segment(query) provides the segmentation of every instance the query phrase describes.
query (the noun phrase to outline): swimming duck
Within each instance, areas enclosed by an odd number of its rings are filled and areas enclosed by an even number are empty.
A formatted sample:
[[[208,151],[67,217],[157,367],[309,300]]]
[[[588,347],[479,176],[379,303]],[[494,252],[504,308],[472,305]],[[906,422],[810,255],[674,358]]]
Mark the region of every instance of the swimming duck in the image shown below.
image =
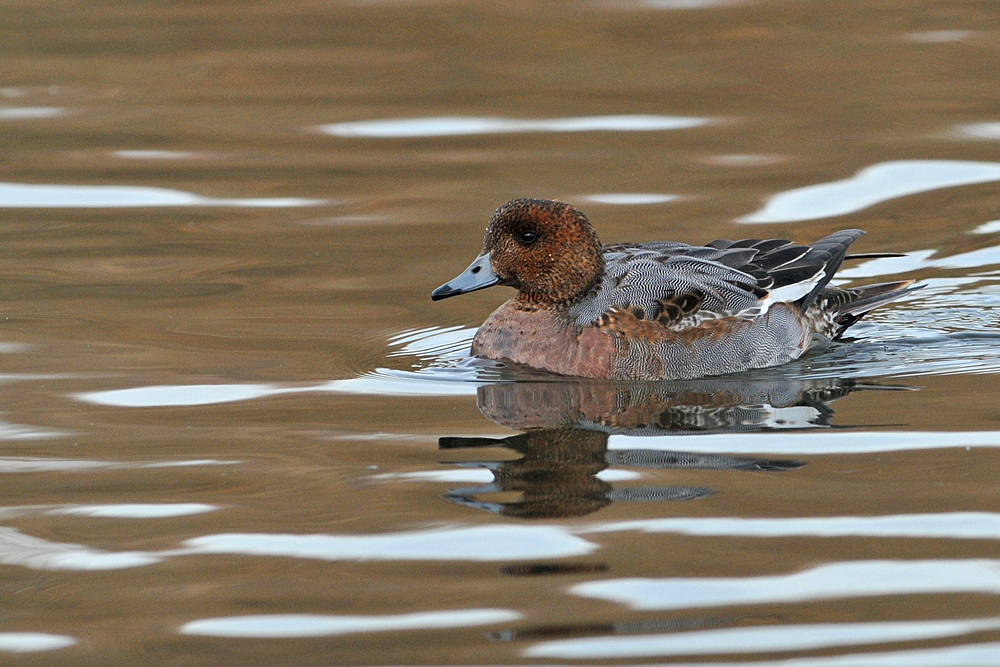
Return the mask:
[[[865,232],[853,229],[839,231],[805,246],[782,239],[715,240],[701,247],[675,242],[602,244],[587,217],[567,203],[535,199],[515,199],[498,208],[488,223],[482,252],[461,275],[431,292],[434,301],[500,284],[518,289],[518,293],[489,316],[475,335],[471,350],[473,356],[509,361],[559,374],[592,378],[640,380],[687,379],[779,365],[798,358],[820,339],[837,340],[867,312],[916,290],[911,279],[841,290],[828,284],[844,260],[898,255],[881,254],[847,255],[847,248]]]

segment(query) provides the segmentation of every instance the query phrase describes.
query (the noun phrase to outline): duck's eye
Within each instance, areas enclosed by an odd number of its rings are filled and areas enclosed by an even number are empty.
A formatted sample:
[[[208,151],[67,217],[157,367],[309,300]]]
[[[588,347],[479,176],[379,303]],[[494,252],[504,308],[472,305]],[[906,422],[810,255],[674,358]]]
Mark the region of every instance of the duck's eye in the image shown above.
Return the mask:
[[[524,245],[529,245],[536,241],[538,236],[536,232],[530,231],[525,231],[520,234],[519,239],[520,243]]]

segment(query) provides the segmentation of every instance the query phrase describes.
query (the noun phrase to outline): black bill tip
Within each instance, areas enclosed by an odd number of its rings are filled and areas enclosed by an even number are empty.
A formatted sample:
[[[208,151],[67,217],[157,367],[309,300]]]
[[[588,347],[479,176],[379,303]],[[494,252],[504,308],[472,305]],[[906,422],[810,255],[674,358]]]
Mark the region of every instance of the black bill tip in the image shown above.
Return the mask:
[[[462,290],[457,289],[446,283],[431,292],[431,301],[436,301],[445,299],[462,293]]]

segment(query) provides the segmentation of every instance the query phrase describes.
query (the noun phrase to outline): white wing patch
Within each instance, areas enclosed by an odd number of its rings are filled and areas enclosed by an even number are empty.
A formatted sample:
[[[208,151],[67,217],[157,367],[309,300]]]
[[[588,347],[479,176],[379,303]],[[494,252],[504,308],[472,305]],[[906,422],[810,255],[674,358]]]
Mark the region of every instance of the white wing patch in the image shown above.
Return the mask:
[[[826,276],[825,270],[820,270],[818,273],[807,279],[799,282],[771,290],[766,296],[759,300],[757,305],[754,310],[760,309],[754,314],[761,315],[767,313],[771,306],[776,303],[782,303],[793,302],[809,294]]]

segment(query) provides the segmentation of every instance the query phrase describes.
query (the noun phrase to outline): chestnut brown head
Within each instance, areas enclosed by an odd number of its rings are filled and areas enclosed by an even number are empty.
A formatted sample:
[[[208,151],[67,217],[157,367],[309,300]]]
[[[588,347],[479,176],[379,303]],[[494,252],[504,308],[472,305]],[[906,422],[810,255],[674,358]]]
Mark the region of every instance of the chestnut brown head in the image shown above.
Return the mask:
[[[600,242],[587,217],[568,204],[554,201],[534,199],[515,199],[498,208],[488,224],[482,253],[462,275],[431,293],[435,300],[498,284],[514,287],[519,291],[518,300],[525,305],[540,306],[571,303],[583,297],[604,272],[604,261]]]

